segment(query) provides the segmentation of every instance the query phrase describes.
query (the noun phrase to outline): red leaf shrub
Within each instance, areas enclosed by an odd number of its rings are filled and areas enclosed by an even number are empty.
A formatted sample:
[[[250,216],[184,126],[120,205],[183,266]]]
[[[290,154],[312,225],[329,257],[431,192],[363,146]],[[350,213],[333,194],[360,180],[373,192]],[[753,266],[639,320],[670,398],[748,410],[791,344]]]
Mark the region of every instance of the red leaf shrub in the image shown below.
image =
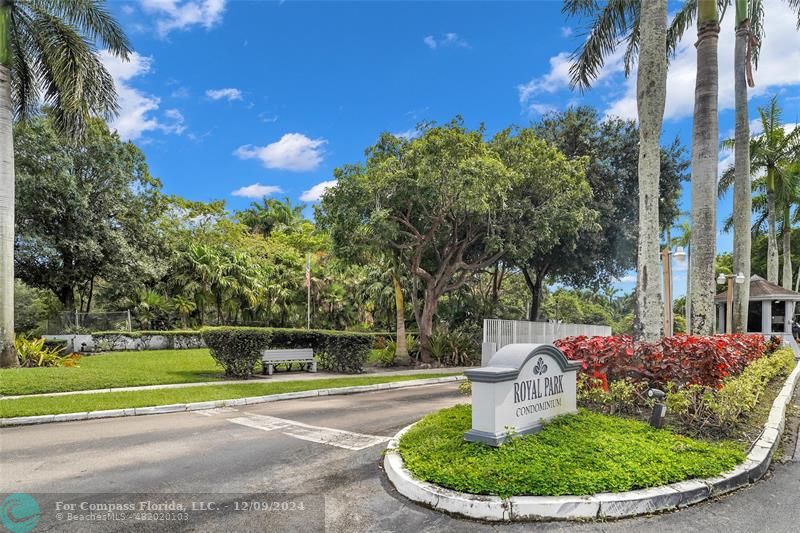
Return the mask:
[[[630,336],[590,337],[583,336],[571,337],[555,341],[554,345],[563,351],[568,359],[582,362],[582,369],[587,376],[598,379],[603,383],[628,378],[638,381],[647,381],[653,386],[663,386],[668,382],[681,386],[691,384],[719,387],[725,377],[739,375],[749,363],[767,354],[767,341],[760,335],[735,334],[707,336],[677,335],[665,338],[657,343],[635,343]]]

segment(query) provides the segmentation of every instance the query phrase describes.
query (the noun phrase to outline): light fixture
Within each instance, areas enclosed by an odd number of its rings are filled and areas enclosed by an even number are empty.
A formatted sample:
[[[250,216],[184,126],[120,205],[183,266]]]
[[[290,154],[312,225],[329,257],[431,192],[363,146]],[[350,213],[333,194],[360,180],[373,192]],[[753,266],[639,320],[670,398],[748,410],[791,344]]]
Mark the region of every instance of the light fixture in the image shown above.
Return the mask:
[[[686,257],[686,253],[683,246],[678,246],[673,254],[676,260],[683,261]]]
[[[741,272],[740,272],[736,275],[735,279],[735,283],[738,284],[743,284],[745,281],[745,277],[743,273]]]
[[[717,284],[721,285],[726,283],[726,278],[725,274],[721,273],[720,273],[716,280]]]

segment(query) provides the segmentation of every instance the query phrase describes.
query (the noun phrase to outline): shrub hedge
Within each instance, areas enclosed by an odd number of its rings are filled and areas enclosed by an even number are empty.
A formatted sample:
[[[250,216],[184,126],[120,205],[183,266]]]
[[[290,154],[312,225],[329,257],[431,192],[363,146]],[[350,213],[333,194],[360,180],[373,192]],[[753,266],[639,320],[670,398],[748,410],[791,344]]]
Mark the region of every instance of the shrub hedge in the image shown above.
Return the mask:
[[[634,342],[630,336],[590,337],[583,336],[571,337],[555,341],[554,345],[561,349],[568,359],[582,361],[583,372],[587,377],[600,380],[606,389],[610,381],[628,378],[648,381],[653,386],[664,386],[668,383],[682,386],[692,384],[715,387],[720,387],[725,378],[738,375],[752,362],[767,353],[768,342],[760,335],[734,334],[706,336],[678,335],[664,338],[658,343],[648,343]]]
[[[260,352],[265,349],[276,348],[312,348],[321,369],[346,373],[361,373],[369,355],[373,340],[372,336],[367,334],[324,330],[312,330],[244,327],[215,327],[202,330],[202,336],[213,357],[225,370],[226,376],[245,377],[251,375],[256,364],[260,359]]]

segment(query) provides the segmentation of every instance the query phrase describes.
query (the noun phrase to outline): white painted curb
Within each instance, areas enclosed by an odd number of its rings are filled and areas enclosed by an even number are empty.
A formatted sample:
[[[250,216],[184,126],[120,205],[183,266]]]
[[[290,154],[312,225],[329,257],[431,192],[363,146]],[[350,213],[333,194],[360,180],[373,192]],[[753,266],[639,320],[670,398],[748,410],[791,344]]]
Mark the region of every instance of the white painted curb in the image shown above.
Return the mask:
[[[0,427],[16,426],[104,418],[109,418],[193,411],[225,407],[257,404],[285,400],[317,397],[321,396],[353,394],[383,390],[389,390],[438,384],[442,383],[462,381],[466,378],[462,375],[391,382],[368,385],[321,389],[225,400],[218,400],[180,404],[107,410],[75,413],[4,418],[0,418]]]
[[[734,469],[714,478],[688,480],[659,487],[619,493],[604,493],[587,496],[521,496],[506,498],[494,496],[476,495],[454,491],[416,479],[406,468],[399,452],[399,440],[414,424],[409,425],[398,433],[388,444],[384,460],[384,467],[388,477],[400,494],[412,500],[437,510],[470,518],[491,521],[551,520],[572,520],[592,518],[621,518],[679,509],[740,488],[761,478],[769,467],[773,453],[783,432],[786,410],[800,376],[800,362],[787,378],[770,411],[768,420],[760,437],[752,447],[745,461]]]

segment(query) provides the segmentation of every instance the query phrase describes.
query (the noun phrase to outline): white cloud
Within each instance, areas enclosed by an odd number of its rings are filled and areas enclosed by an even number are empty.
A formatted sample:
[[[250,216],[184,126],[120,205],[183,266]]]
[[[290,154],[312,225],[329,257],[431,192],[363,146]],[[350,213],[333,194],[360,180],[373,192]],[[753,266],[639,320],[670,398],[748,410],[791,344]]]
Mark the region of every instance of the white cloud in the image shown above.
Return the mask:
[[[123,139],[130,140],[136,140],[144,133],[148,131],[161,131],[165,133],[181,134],[185,131],[184,118],[177,109],[168,110],[163,114],[167,121],[160,120],[155,114],[159,110],[160,100],[157,96],[147,94],[131,86],[131,81],[150,72],[152,61],[151,57],[143,56],[135,52],[131,53],[127,62],[123,61],[106,50],[102,50],[98,54],[102,63],[113,78],[118,97],[120,109],[119,115],[111,122],[110,127],[116,130]]]
[[[762,44],[758,69],[754,73],[756,87],[748,90],[750,98],[774,91],[778,87],[800,84],[800,49],[796,25],[797,17],[787,3],[779,0],[764,0],[766,36]],[[696,68],[696,28],[692,28],[684,37],[678,47],[676,56],[671,61],[669,65],[665,119],[677,120],[693,115]],[[733,15],[724,19],[719,38],[719,110],[734,109],[733,61],[735,37]],[[612,102],[606,114],[636,119],[635,76],[625,81],[625,95]]]
[[[310,189],[303,192],[300,197],[300,201],[314,202],[320,200],[327,190],[336,186],[337,182],[336,180],[331,180],[329,181],[324,181],[315,185]]]
[[[263,185],[259,183],[255,183],[235,190],[231,193],[234,196],[249,198],[260,198],[282,192],[281,188],[277,186]]]
[[[247,145],[240,147],[233,153],[243,159],[258,158],[268,168],[295,171],[308,171],[316,169],[322,161],[323,155],[322,147],[328,142],[324,139],[311,139],[300,133],[287,133],[282,136],[280,140],[262,147]]]
[[[421,134],[420,130],[414,128],[404,131],[396,132],[392,133],[393,136],[399,138],[407,140],[412,140],[418,138]]]
[[[429,35],[423,38],[423,42],[431,49],[436,49],[442,47],[447,47],[470,48],[469,43],[458,35],[457,33],[449,32],[441,35],[438,39],[432,35]]]
[[[570,80],[571,52],[562,52],[550,58],[550,69],[548,73],[533,79],[526,83],[517,86],[520,104],[527,112],[534,112],[541,113],[543,109],[554,110],[554,106],[541,103],[538,98],[544,95],[550,95],[569,88]],[[623,70],[624,66],[622,60],[624,51],[617,51],[606,61],[604,66],[601,70],[595,83],[605,82],[610,76]]]
[[[140,0],[143,10],[156,16],[156,28],[159,35],[164,36],[174,30],[185,30],[195,26],[199,26],[209,29],[221,21],[225,8],[226,0]]]
[[[242,100],[242,93],[240,89],[234,88],[225,88],[221,89],[210,89],[205,92],[206,96],[214,100],[226,99],[229,101],[238,100]]]
[[[572,36],[574,32],[572,28],[570,27],[561,27],[561,36],[565,38]]]
[[[258,118],[264,123],[272,123],[277,122],[278,118],[279,118],[277,114],[270,113],[266,112],[262,112],[258,114]]]
[[[627,275],[622,277],[617,280],[620,283],[636,283],[637,279],[637,278],[636,274],[630,274],[632,275]]]

